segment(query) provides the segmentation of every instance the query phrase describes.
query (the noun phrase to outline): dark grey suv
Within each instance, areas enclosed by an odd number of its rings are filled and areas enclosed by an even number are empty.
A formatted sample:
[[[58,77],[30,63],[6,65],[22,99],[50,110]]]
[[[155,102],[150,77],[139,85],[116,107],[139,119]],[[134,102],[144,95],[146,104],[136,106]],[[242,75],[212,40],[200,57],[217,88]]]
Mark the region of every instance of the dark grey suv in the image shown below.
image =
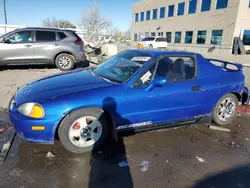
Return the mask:
[[[74,32],[76,31],[48,28],[24,28],[15,30],[0,37],[0,65],[12,65],[35,64],[47,64],[52,63],[57,66],[61,70],[65,71],[70,70],[74,67],[75,63],[85,60],[85,55],[83,47],[83,42],[79,36]]]

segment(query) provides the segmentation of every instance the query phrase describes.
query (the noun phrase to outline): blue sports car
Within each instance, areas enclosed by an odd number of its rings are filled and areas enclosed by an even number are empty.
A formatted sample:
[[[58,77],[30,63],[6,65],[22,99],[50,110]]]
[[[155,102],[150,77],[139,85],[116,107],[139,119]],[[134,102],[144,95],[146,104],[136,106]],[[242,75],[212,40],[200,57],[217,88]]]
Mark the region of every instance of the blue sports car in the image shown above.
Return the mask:
[[[197,123],[208,118],[220,125],[225,125],[231,122],[235,116],[238,104],[249,103],[248,90],[245,86],[245,78],[242,71],[242,65],[222,61],[214,59],[206,59],[202,55],[188,52],[145,50],[131,49],[117,54],[95,68],[80,69],[70,72],[53,75],[28,84],[18,90],[10,102],[9,107],[10,118],[17,133],[26,140],[41,143],[53,143],[57,134],[63,146],[70,151],[76,153],[83,153],[102,146],[108,137],[117,138],[117,133],[123,131],[140,131],[177,126],[189,123]]]

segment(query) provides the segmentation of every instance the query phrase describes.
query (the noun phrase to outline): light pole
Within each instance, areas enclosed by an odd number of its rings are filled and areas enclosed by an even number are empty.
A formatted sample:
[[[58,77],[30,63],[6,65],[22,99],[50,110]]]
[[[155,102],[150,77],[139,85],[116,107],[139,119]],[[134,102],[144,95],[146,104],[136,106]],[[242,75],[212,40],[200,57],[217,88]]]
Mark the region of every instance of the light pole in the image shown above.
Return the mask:
[[[6,4],[5,0],[3,0],[4,5],[4,9],[5,23],[5,34],[6,32],[7,18],[6,8]]]

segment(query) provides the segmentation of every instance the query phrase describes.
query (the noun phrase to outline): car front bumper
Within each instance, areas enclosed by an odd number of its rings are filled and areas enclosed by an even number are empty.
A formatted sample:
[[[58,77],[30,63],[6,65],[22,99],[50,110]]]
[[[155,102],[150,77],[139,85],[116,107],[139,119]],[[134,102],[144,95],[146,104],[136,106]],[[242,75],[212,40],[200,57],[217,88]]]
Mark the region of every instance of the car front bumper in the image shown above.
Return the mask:
[[[9,116],[14,128],[19,136],[26,140],[33,142],[40,143],[44,143],[53,144],[54,142],[55,134],[57,126],[59,123],[60,119],[54,116],[49,117],[47,117],[43,119],[35,119],[27,117],[21,114],[17,111],[13,111],[9,110]],[[32,130],[33,125],[34,126],[44,126],[46,130]]]

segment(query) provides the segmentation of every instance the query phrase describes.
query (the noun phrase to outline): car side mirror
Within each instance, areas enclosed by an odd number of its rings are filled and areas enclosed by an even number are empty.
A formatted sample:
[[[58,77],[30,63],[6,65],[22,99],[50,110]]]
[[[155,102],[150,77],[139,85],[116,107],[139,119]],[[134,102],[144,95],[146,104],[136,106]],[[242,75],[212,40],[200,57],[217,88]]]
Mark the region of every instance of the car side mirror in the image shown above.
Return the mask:
[[[150,91],[155,87],[163,87],[167,82],[167,81],[166,77],[160,76],[159,76],[155,78],[149,85],[146,89],[146,91]]]

